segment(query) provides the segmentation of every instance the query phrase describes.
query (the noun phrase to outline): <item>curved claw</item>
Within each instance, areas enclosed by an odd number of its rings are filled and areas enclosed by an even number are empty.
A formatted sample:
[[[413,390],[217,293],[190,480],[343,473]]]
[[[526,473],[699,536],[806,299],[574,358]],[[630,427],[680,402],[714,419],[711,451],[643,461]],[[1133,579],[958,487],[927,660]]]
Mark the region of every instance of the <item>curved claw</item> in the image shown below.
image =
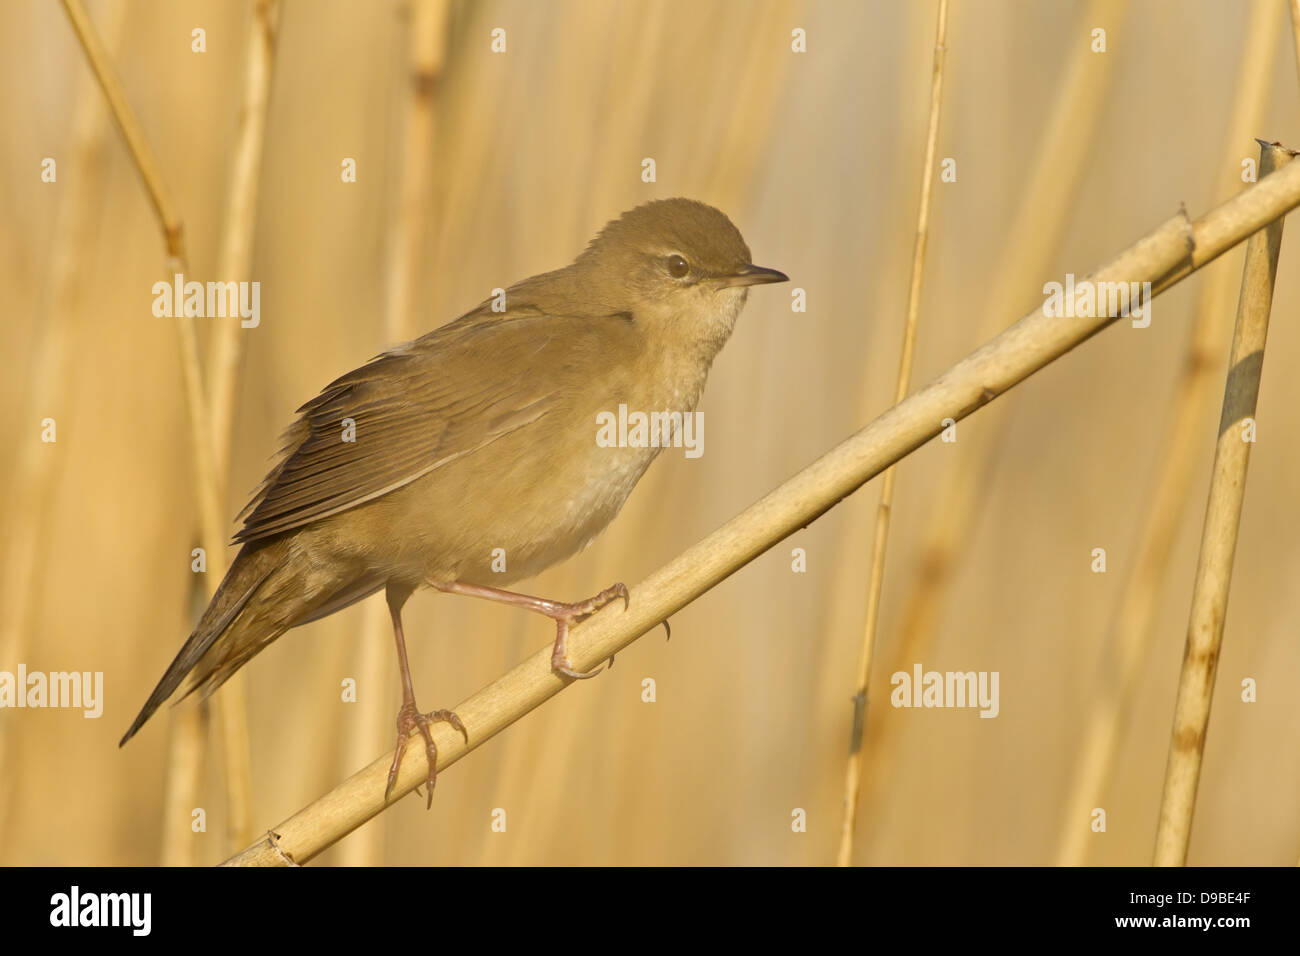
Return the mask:
[[[403,755],[409,738],[406,734],[399,734],[395,750],[394,758],[387,777],[387,783],[384,795],[384,803],[388,803],[395,784]]]
[[[591,671],[585,672],[576,671],[566,663],[553,663],[553,668],[560,673],[571,678],[578,679],[589,679],[595,677],[604,669],[604,664]]]
[[[671,630],[668,619],[666,619],[661,622],[665,629],[666,633],[666,641],[671,639]]]
[[[465,726],[457,714],[452,711],[443,709],[428,713],[425,718],[430,721],[437,721],[449,723],[453,728],[459,731],[462,735],[466,744],[469,743],[468,733]]]
[[[630,606],[630,592],[624,583],[618,582],[602,591],[592,599],[569,606],[573,613],[573,621],[582,620],[616,600],[620,598],[624,601],[624,611]]]

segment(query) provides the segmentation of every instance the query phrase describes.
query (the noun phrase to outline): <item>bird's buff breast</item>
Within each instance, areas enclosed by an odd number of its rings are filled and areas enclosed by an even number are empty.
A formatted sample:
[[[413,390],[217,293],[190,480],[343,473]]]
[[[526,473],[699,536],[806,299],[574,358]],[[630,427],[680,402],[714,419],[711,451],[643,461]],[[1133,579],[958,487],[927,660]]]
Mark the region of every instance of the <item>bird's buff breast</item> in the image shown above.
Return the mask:
[[[422,577],[501,586],[530,577],[578,552],[592,542],[616,516],[660,448],[598,447],[594,415],[585,442],[577,437],[552,445],[539,457],[535,442],[503,442],[477,462],[469,462],[417,491],[423,498],[424,523],[413,531]]]
[[[419,582],[455,580],[501,587],[530,577],[582,550],[613,521],[661,447],[603,447],[598,441],[597,408],[565,414],[563,423],[545,420],[503,438],[412,483],[406,487],[362,507],[383,529],[384,553],[354,555],[380,576]],[[343,537],[330,535],[341,546]]]

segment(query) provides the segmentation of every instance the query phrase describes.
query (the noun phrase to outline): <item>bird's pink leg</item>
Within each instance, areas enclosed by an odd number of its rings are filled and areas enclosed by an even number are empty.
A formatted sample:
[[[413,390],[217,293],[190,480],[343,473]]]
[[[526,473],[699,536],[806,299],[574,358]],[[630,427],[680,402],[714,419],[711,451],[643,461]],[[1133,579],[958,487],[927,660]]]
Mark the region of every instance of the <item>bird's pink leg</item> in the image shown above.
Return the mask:
[[[431,807],[437,769],[437,749],[430,730],[430,723],[442,721],[449,723],[463,734],[468,744],[467,730],[458,715],[449,710],[437,710],[427,714],[420,712],[416,704],[399,610],[409,592],[398,597],[390,589],[388,600],[394,630],[403,695],[403,702],[396,719],[397,735],[394,758],[388,774],[385,798],[387,803],[396,782],[398,771],[412,730],[418,729],[425,741],[428,768],[426,781],[427,791],[427,808]]]
[[[629,597],[625,584],[617,583],[586,600],[572,603],[562,603],[487,586],[477,585],[457,581],[447,582],[429,581],[431,586],[441,591],[477,597],[527,609],[544,615],[556,621],[557,631],[552,657],[552,668],[567,676],[578,679],[586,679],[596,676],[602,668],[587,672],[576,671],[568,659],[566,645],[570,626],[583,620],[620,597],[627,608]]]

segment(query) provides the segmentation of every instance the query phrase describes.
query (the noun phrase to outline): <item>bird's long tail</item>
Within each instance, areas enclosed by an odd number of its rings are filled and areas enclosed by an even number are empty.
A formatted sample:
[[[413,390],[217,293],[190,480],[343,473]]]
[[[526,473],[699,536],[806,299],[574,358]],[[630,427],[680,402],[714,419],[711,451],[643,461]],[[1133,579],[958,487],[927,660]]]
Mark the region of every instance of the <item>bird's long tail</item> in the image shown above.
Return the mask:
[[[202,687],[207,694],[216,689],[247,660],[286,629],[281,620],[258,613],[258,607],[249,605],[255,595],[284,570],[287,547],[284,540],[246,544],[236,558],[198,623],[168,668],[119,744],[124,745],[189,675],[186,695]]]

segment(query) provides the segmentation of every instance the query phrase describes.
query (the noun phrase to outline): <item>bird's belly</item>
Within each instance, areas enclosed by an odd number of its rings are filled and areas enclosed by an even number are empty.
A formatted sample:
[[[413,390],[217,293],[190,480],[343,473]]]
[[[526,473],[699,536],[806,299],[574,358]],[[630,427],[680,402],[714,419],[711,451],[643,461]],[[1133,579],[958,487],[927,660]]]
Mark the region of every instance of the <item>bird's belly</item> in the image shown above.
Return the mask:
[[[591,440],[539,449],[536,442],[511,442],[508,438],[464,459],[447,464],[403,489],[361,506],[383,525],[386,545],[375,573],[417,582],[457,580],[500,587],[530,577],[578,552],[592,542],[614,519],[660,448],[597,447],[593,424]]]
[[[659,449],[625,448],[599,448],[595,454],[573,456],[567,463],[557,462],[533,483],[526,494],[517,496],[491,520],[483,538],[511,542],[502,548],[504,561],[490,561],[475,555],[461,568],[461,576],[477,582],[503,584],[533,576],[579,552],[597,538],[615,518]]]

